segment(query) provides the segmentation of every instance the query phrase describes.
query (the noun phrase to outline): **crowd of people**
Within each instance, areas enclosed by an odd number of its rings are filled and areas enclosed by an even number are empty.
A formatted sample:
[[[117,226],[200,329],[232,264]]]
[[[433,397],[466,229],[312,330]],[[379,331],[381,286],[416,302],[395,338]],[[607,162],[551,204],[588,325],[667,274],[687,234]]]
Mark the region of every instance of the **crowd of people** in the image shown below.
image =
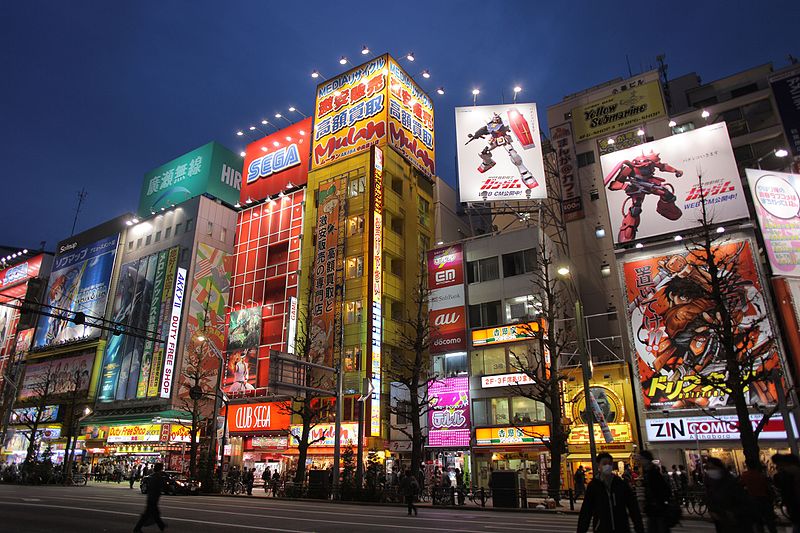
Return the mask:
[[[595,463],[598,470],[591,482],[586,485],[587,472],[580,466],[574,475],[576,497],[583,498],[577,529],[578,533],[586,533],[591,525],[595,533],[629,533],[631,523],[636,533],[667,533],[680,522],[682,504],[687,498],[689,487],[689,477],[683,467],[674,465],[670,471],[657,460],[650,451],[644,450],[639,453],[635,467],[626,464],[621,475],[612,456],[604,452],[597,455]],[[738,475],[718,458],[708,457],[697,469],[701,474],[693,476],[693,483],[703,498],[718,532],[731,533],[777,533],[776,507],[782,505],[795,533],[800,533],[800,459],[792,454],[776,454],[770,459],[776,471],[770,479],[766,466],[759,461],[747,460],[745,471]]]

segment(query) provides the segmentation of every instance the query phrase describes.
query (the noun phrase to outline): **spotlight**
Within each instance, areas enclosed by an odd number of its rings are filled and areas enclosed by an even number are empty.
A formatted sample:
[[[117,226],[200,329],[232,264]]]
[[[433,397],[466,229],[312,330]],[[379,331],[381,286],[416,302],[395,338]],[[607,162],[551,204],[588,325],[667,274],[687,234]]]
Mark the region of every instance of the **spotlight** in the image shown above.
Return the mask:
[[[444,95],[445,93],[445,91],[443,87],[438,87],[436,91],[439,95]]]
[[[317,70],[313,70],[311,74],[311,77],[315,79],[319,77],[320,75],[318,71]]]
[[[431,75],[430,74],[429,70],[426,69],[422,71],[422,74],[423,78],[428,79],[429,79]]]
[[[675,240],[673,241],[680,241],[682,240],[682,236],[680,235],[675,235],[673,239]]]
[[[348,62],[347,58],[345,56],[341,56],[340,60],[339,58],[339,63],[342,65],[346,65]]]
[[[644,130],[640,128],[637,132],[637,136],[642,137],[644,137],[645,133],[645,131]]]
[[[246,152],[245,151],[241,151],[240,154],[241,157],[245,157],[246,156]]]
[[[610,276],[611,272],[611,266],[605,260],[601,265],[600,270],[602,277],[606,277]]]
[[[783,158],[788,156],[788,152],[786,149],[780,148],[775,151],[775,156],[779,158]]]
[[[364,45],[362,48],[361,53],[364,55],[366,55],[370,53],[370,50],[368,46]]]
[[[710,115],[710,114],[707,110],[703,110],[701,114],[701,117],[705,119],[707,119]]]
[[[614,145],[615,143],[615,142],[614,138],[610,138],[607,140],[607,144],[610,145]]]
[[[412,62],[415,61],[415,57],[413,52],[409,52],[406,56],[406,58],[407,60]]]
[[[472,95],[475,96],[479,95],[480,94],[480,90],[476,88],[472,90]]]
[[[635,244],[635,248],[639,249],[643,248],[643,244],[640,242]]]
[[[676,121],[672,120],[670,120],[668,124],[669,127],[672,128],[676,127],[677,125]]]
[[[598,224],[595,229],[595,232],[596,238],[601,239],[605,237],[606,233],[604,228],[602,225]]]

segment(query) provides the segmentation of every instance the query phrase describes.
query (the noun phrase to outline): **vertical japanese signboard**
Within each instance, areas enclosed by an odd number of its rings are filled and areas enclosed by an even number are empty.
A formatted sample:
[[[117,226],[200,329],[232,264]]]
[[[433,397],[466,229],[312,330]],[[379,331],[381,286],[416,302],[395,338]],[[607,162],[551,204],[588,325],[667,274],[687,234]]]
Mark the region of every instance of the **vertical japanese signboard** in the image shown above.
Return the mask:
[[[579,178],[571,124],[565,123],[550,129],[552,146],[556,151],[556,161],[561,187],[562,211],[566,222],[583,219],[584,215]]]
[[[466,333],[463,249],[461,243],[428,251],[429,321],[432,327],[430,353],[435,354],[455,351],[466,350]]]
[[[381,371],[382,359],[381,355],[382,343],[382,252],[383,220],[382,216],[383,204],[383,150],[376,146],[373,151],[372,209],[373,216],[372,227],[371,257],[372,285],[370,297],[371,309],[371,376],[373,392],[370,405],[370,435],[379,436],[381,432]]]
[[[174,381],[174,377],[175,359],[177,355],[178,338],[178,334],[180,327],[181,314],[183,306],[187,272],[185,268],[178,268],[169,321],[163,368],[163,372],[160,383],[160,398],[170,398]]]
[[[789,148],[793,156],[800,157],[800,66],[795,65],[794,67],[785,72],[777,74],[770,79],[770,83],[786,137],[789,143]]]
[[[336,275],[338,260],[338,244],[340,227],[341,193],[339,180],[322,183],[317,193],[318,203],[315,256],[312,268],[312,280],[313,288],[310,337],[311,341],[309,352],[312,362],[333,366],[334,330],[334,322],[336,302]]]

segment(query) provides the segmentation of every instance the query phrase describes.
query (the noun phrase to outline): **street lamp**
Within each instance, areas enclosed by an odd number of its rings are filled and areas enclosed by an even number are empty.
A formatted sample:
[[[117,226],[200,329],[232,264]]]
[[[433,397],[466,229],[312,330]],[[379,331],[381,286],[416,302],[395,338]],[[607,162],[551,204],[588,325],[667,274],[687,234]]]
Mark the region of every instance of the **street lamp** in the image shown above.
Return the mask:
[[[306,115],[294,106],[290,106],[288,109],[289,112],[296,113],[300,114],[303,118],[307,118],[307,115]]]
[[[480,93],[480,91],[478,88],[474,88],[472,91],[473,99],[473,105],[475,106],[477,101],[477,97]]]
[[[756,163],[759,169],[761,169],[761,161],[773,155],[778,158],[783,158],[787,157],[789,153],[786,149],[782,148],[778,148],[772,150],[763,156],[757,159]]]
[[[513,103],[516,103],[518,92],[519,94],[522,90],[522,87],[518,85],[513,88]]]

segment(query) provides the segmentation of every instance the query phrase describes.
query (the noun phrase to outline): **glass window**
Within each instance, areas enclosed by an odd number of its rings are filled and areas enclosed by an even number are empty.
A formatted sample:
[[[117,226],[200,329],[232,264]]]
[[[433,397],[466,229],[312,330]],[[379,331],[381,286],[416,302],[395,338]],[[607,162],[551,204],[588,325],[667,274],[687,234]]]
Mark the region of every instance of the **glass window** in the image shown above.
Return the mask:
[[[193,225],[193,219],[190,218],[186,220],[185,225],[185,231],[188,232],[192,231]],[[176,234],[177,232],[177,225],[176,227]],[[210,232],[209,235],[211,234]]]
[[[136,247],[137,249],[141,247],[142,245],[142,238],[139,238],[137,241]]]
[[[594,151],[590,151],[577,154],[577,163],[578,167],[584,167],[595,163],[595,156]]]
[[[406,400],[398,400],[395,408],[397,420],[397,424],[402,425],[412,424],[412,408],[410,402]]]
[[[468,283],[473,283],[489,281],[499,279],[499,264],[498,257],[492,257],[488,258],[472,261],[467,264],[468,279]]]
[[[490,327],[502,323],[501,301],[494,301],[485,303],[472,305],[469,306],[469,315],[470,327],[474,328],[479,327]]]
[[[773,111],[772,106],[769,99],[764,99],[742,107],[742,113],[747,123],[750,132],[754,132],[776,125],[778,121],[776,115]]]
[[[363,233],[364,229],[364,220],[363,216],[357,215],[359,216],[353,216],[348,219],[348,224],[347,228],[348,236],[356,235]]]
[[[175,226],[175,235],[178,235],[181,231],[182,225],[181,223],[177,223]]]
[[[347,279],[351,279],[361,277],[363,274],[363,257],[359,256],[355,257],[351,257],[346,260],[346,270],[345,274]]]
[[[161,231],[157,231],[155,235],[155,242],[159,242],[161,239]]]
[[[151,242],[152,235],[147,235],[145,241],[145,245],[149,245]]]
[[[494,347],[483,350],[484,368],[484,374],[486,375],[501,374],[507,372],[507,359],[505,347]]]
[[[348,197],[354,197],[365,192],[365,176],[361,175],[350,179],[348,183]]]
[[[467,362],[467,352],[457,352],[441,355],[437,355],[433,357],[433,372],[438,378],[453,377],[463,375],[468,373]]]
[[[509,398],[493,398],[490,400],[491,410],[491,423],[495,425],[502,425],[510,423],[509,412]]]
[[[360,323],[362,320],[362,305],[361,301],[352,301],[346,303],[345,324],[351,324]]]
[[[473,424],[476,426],[483,426],[490,425],[488,409],[489,403],[486,399],[481,399],[479,400],[473,400],[472,405],[472,410]]]
[[[167,227],[164,233],[164,237],[165,239],[169,239],[171,235],[171,231],[172,229],[171,227]]]
[[[390,227],[392,231],[402,236],[403,232],[404,219],[396,216],[391,217]]]
[[[430,203],[425,199],[420,197],[418,200],[418,213],[419,223],[424,226],[428,226],[430,221],[429,217],[430,215]]]
[[[226,241],[227,233],[227,229],[225,228],[221,228],[220,237],[220,241]]]
[[[535,250],[532,248],[503,255],[503,277],[509,277],[534,272],[536,260],[535,255]]]
[[[361,359],[361,354],[362,352],[360,346],[355,346],[344,349],[344,357],[343,364],[345,372],[352,372],[356,371],[360,369]]]
[[[128,249],[129,251],[133,249],[134,242],[133,241],[129,241],[128,244]]]
[[[544,405],[532,399],[519,396],[511,398],[512,418],[514,424],[527,423],[546,420]]]
[[[213,234],[213,224],[211,221],[207,221],[207,225],[206,234],[210,236]],[[187,230],[185,231],[189,231],[189,220],[187,220]]]

